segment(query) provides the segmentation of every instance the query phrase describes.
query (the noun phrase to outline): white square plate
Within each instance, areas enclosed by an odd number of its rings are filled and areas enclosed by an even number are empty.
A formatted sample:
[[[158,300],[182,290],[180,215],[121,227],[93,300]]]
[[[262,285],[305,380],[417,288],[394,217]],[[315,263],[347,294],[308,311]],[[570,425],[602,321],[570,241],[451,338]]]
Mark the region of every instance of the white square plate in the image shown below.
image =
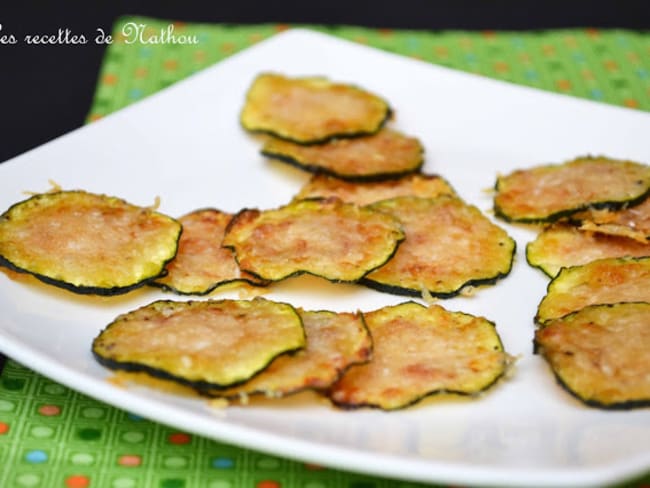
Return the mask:
[[[442,174],[465,199],[489,213],[492,198],[484,190],[493,186],[497,173],[545,162],[558,162],[589,153],[650,162],[650,115],[507,84],[426,64],[308,31],[296,30],[280,34],[126,109],[0,165],[0,211],[25,198],[24,191],[46,191],[51,179],[66,189],[80,189],[119,196],[139,205],[149,205],[160,195],[161,211],[176,216],[207,205],[234,212],[243,207],[272,208],[286,203],[309,176],[296,169],[260,157],[258,141],[241,130],[238,117],[247,87],[260,71],[274,71],[294,75],[320,75],[360,85],[385,97],[396,110],[395,127],[420,138],[426,147],[425,172]],[[628,411],[603,411],[583,406],[561,389],[542,360],[532,354],[533,317],[548,280],[525,263],[524,248],[534,233],[502,224],[519,243],[513,273],[495,286],[480,289],[474,297],[439,301],[448,309],[483,315],[495,322],[508,352],[520,356],[513,376],[473,400],[428,400],[410,409],[389,413],[371,410],[341,411],[303,396],[276,403],[267,402],[215,412],[203,400],[180,397],[143,388],[120,389],[106,381],[110,373],[92,360],[90,342],[116,315],[169,295],[151,288],[113,299],[79,296],[47,286],[15,281],[0,272],[0,351],[43,374],[98,399],[149,418],[208,437],[280,455],[334,467],[411,480],[477,485],[522,486],[599,486],[642,473],[650,467],[650,408]],[[406,299],[351,285],[336,285],[311,277],[299,277],[274,285],[266,296],[309,309],[370,310]],[[216,296],[238,297],[235,291]]]

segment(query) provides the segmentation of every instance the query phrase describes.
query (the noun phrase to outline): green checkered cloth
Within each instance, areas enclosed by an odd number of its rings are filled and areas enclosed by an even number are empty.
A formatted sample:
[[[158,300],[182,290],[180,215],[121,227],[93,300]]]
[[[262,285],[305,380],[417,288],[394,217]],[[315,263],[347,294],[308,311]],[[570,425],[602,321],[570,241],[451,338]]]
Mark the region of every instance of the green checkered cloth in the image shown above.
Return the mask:
[[[0,487],[83,488],[87,487],[128,488],[133,487],[186,488],[412,488],[425,485],[349,473],[275,457],[202,438],[136,416],[81,395],[9,360],[0,378]],[[535,32],[433,32],[342,27],[306,26],[339,37],[444,66],[546,90],[641,110],[650,110],[650,33],[613,30],[576,29]],[[123,18],[114,26],[113,43],[108,46],[88,118],[90,122],[143,98],[230,55],[289,27],[285,25],[235,26],[173,23],[147,18]],[[156,44],[126,43],[121,29],[129,22],[144,25],[143,36],[158,35],[173,25],[175,35],[197,36],[198,44]],[[628,488],[650,487],[650,476],[622,485]]]

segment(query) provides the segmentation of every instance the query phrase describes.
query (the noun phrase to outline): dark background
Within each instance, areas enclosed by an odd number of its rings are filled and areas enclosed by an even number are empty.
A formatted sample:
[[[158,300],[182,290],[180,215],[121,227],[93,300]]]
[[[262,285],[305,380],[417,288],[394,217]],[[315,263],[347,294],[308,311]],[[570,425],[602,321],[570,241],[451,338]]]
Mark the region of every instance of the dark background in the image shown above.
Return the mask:
[[[448,29],[499,30],[546,29],[568,27],[614,27],[650,30],[650,0],[605,2],[574,0],[557,1],[553,0],[394,0],[390,1],[318,0],[270,0],[253,2],[244,0],[172,2],[168,0],[32,1],[0,0],[0,34],[14,34],[19,42],[13,46],[0,45],[0,162],[8,159],[82,125],[90,106],[98,72],[105,47],[91,42],[85,45],[30,46],[20,41],[27,33],[55,34],[61,28],[84,34],[92,39],[96,29],[102,27],[108,34],[116,17],[123,15],[142,15],[174,20],[228,23],[263,23],[268,22],[334,24],[350,24],[374,27],[407,28],[438,30]]]
[[[13,34],[19,42],[14,46],[0,45],[0,163],[82,125],[90,107],[98,72],[105,47],[91,42],[85,45],[30,46],[21,41],[26,34],[56,34],[61,27],[91,38],[98,27],[110,33],[114,20],[123,15],[141,15],[173,20],[224,23],[277,23],[345,24],[373,27],[438,30],[455,29],[480,30],[537,30],[572,27],[621,28],[650,31],[650,0],[629,1],[541,0],[402,0],[384,1],[324,0],[208,1],[131,0],[35,1],[0,0],[0,36]],[[0,371],[3,362],[0,353]]]

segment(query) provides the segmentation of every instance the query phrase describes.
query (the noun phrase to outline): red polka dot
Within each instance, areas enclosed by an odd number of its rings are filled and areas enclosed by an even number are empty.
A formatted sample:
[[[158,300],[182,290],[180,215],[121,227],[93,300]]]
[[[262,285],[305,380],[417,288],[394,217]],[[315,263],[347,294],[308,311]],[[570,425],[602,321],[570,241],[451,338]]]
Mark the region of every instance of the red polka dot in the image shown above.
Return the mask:
[[[310,463],[306,463],[305,466],[306,470],[317,471],[325,470],[326,469],[322,466],[317,464]]]
[[[567,91],[571,89],[572,87],[570,80],[562,79],[561,80],[557,80],[556,83],[557,88],[563,91]]]
[[[40,414],[44,416],[55,416],[60,415],[61,411],[61,409],[59,406],[55,405],[46,404],[39,407],[38,412]]]
[[[168,441],[169,443],[179,445],[187,444],[191,442],[191,437],[190,435],[185,433],[178,432],[170,435],[169,434]]]
[[[83,475],[73,475],[65,479],[65,483],[66,487],[71,488],[86,488],[90,486],[90,477]]]
[[[639,108],[639,102],[635,99],[634,99],[629,98],[624,100],[624,104],[626,107],[633,108]]]
[[[277,481],[271,480],[262,480],[256,484],[256,488],[281,488],[281,484]]]
[[[9,430],[9,425],[3,422],[0,422],[0,435],[6,434]]]
[[[118,458],[118,464],[121,466],[140,466],[142,463],[142,457],[138,455],[123,455]]]

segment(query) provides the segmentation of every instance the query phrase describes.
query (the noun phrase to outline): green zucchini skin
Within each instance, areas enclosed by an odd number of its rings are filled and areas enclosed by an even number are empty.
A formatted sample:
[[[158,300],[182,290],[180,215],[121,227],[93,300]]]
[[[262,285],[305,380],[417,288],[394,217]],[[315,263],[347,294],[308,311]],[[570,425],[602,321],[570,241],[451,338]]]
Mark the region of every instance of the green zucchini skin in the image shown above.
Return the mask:
[[[459,295],[468,287],[494,284],[511,273],[516,251],[516,241],[509,236],[506,231],[491,222],[475,207],[467,204],[455,196],[441,195],[433,199],[407,196],[384,200],[368,207],[393,215],[402,221],[406,236],[394,259],[383,267],[362,277],[359,283],[381,292],[414,297],[420,297],[425,290],[434,297],[449,298]],[[471,260],[450,247],[456,243],[450,236],[459,234],[465,240],[475,241],[471,246],[463,245],[462,250],[475,254]]]
[[[59,215],[60,220],[71,219],[65,207],[79,205],[78,211],[86,210],[117,211],[132,214],[140,212],[148,215],[148,224],[162,226],[167,230],[165,236],[159,237],[155,244],[165,243],[165,258],[145,264],[150,267],[146,273],[140,272],[130,283],[113,285],[107,284],[91,284],[99,280],[85,276],[80,281],[87,280],[90,284],[79,284],[72,282],[75,278],[79,279],[79,275],[69,274],[69,268],[60,268],[56,266],[44,269],[43,258],[51,255],[40,250],[40,254],[30,249],[29,261],[25,264],[17,264],[27,259],[24,245],[18,253],[7,244],[8,252],[13,254],[13,258],[6,256],[0,249],[0,265],[16,272],[30,275],[42,282],[78,294],[87,295],[110,296],[121,295],[141,287],[166,274],[165,266],[175,257],[182,232],[182,226],[175,219],[153,210],[131,204],[120,198],[78,190],[58,190],[34,195],[9,207],[0,217],[0,227],[7,225],[9,229],[2,232],[0,246],[15,240],[13,224],[22,224],[25,219],[25,213],[30,216],[30,221],[36,219],[44,220],[39,210],[45,213],[56,210],[61,203],[63,210]],[[55,241],[56,236],[45,239],[42,228],[36,227],[35,231],[28,233],[30,238],[43,234],[39,239],[44,242]],[[106,229],[111,229],[110,219]],[[101,240],[102,236],[97,235],[97,239]],[[119,278],[113,276],[113,282]]]
[[[306,339],[304,327],[301,317],[293,306],[284,303],[258,298],[252,301],[223,299],[217,300],[178,302],[170,300],[158,300],[133,311],[120,315],[103,330],[93,341],[91,349],[94,358],[101,364],[109,369],[130,372],[142,372],[159,379],[168,380],[189,387],[206,396],[211,391],[219,390],[239,385],[247,381],[264,370],[273,360],[282,355],[294,353],[304,348]],[[264,361],[259,363],[255,370],[248,370],[246,374],[234,380],[230,380],[222,383],[203,379],[192,379],[170,371],[162,367],[153,366],[142,361],[110,357],[110,353],[115,350],[115,338],[109,338],[113,328],[129,321],[135,315],[137,320],[147,322],[151,319],[145,315],[144,319],[137,317],[139,313],[162,307],[169,307],[174,309],[208,307],[213,305],[245,303],[254,304],[256,300],[261,304],[283,310],[283,315],[290,314],[293,326],[298,326],[302,336],[301,341],[287,347],[277,348],[272,354],[265,350]],[[118,352],[112,355],[124,355],[124,350],[118,348]],[[179,357],[189,353],[184,350],[179,350]],[[242,318],[246,316],[245,308],[240,313]],[[169,352],[163,350],[162,358]],[[209,374],[202,370],[204,378]],[[193,335],[191,339],[201,339]],[[200,363],[196,368],[202,368]],[[208,340],[209,336],[202,339]],[[291,342],[296,338],[291,337]]]
[[[326,394],[335,406],[345,410],[368,408],[390,411],[406,409],[429,397],[444,394],[475,397],[493,386],[507,372],[509,360],[493,321],[461,312],[449,312],[438,305],[427,306],[410,301],[366,313],[367,324],[373,339],[373,358],[367,363],[351,368],[343,375],[341,383],[333,385]],[[444,356],[431,356],[430,348],[444,350],[451,345],[454,351],[458,345],[463,349],[462,359]],[[463,371],[469,359],[477,360],[489,350],[497,355],[480,364],[474,363],[472,375],[479,374],[470,378]],[[399,358],[394,362],[394,349],[400,351],[410,347],[411,342],[403,342],[419,336],[420,346],[409,352],[408,359]],[[444,374],[423,372],[417,373],[418,365],[426,367],[427,363],[444,371],[454,370],[459,376],[448,377]],[[428,333],[428,328],[441,329],[434,333],[435,340]],[[433,386],[434,383],[447,383],[447,386]],[[454,325],[450,327],[449,321],[455,321]],[[422,364],[427,354],[430,358]],[[452,360],[452,366],[444,362]],[[413,333],[420,327],[419,334]],[[456,383],[457,388],[448,382]],[[348,373],[354,377],[347,378]],[[468,322],[472,324],[468,330]]]
[[[233,250],[235,254],[235,259],[242,270],[257,278],[271,283],[306,274],[322,278],[334,283],[357,283],[362,276],[382,266],[392,258],[405,237],[400,224],[397,219],[384,213],[346,203],[336,198],[314,198],[297,201],[270,211],[246,208],[237,213],[227,227],[222,245]],[[266,212],[273,214],[309,211],[317,208],[319,213],[352,212],[357,216],[358,222],[369,223],[371,217],[375,219],[376,228],[381,223],[384,233],[380,236],[386,240],[381,242],[381,249],[375,249],[376,253],[380,251],[381,260],[375,259],[377,255],[369,255],[373,262],[357,263],[356,268],[346,273],[339,270],[334,261],[328,263],[334,271],[329,273],[323,268],[320,272],[314,271],[314,267],[292,265],[289,270],[284,262],[282,267],[278,267],[276,262],[264,263],[267,267],[260,272],[258,258],[258,270],[246,264],[247,255],[242,258],[242,252],[238,247],[251,246],[246,238],[240,239],[241,228],[248,226],[251,221],[257,226],[256,220],[265,217]],[[369,235],[368,240],[373,236],[377,242],[377,236]],[[366,214],[361,219],[360,213]],[[232,239],[230,234],[237,234]],[[379,247],[375,242],[374,247]]]
[[[574,214],[588,210],[608,210],[615,211],[623,209],[629,206],[634,206],[639,204],[650,197],[650,187],[648,191],[633,199],[621,201],[606,201],[596,202],[553,213],[545,217],[533,218],[513,218],[505,213],[496,203],[493,208],[495,216],[509,223],[532,224],[545,224],[557,222],[564,219],[570,219]],[[494,189],[498,190],[498,182]]]
[[[321,76],[297,77],[288,77],[278,73],[264,72],[255,77],[246,94],[244,105],[239,117],[241,126],[250,133],[266,134],[302,145],[319,144],[337,138],[352,138],[376,133],[392,115],[392,111],[385,99],[360,87],[351,84],[337,82]],[[336,105],[344,103],[343,109]]]
[[[296,138],[270,130],[264,129],[248,129],[242,121],[240,123],[243,129],[252,134],[263,135],[274,137],[283,140],[304,146],[318,145],[327,143],[337,139],[352,139],[360,137],[371,136],[375,134],[384,127],[389,120],[393,117],[393,112],[392,108],[387,106],[386,114],[382,120],[375,129],[367,131],[359,131],[334,134],[326,137],[316,138],[307,140],[303,140]],[[274,157],[272,155],[261,153],[268,157]],[[284,161],[290,164],[291,161]]]
[[[512,263],[507,272],[499,273],[491,278],[469,280],[458,288],[447,292],[427,290],[430,295],[437,298],[446,299],[457,297],[465,288],[470,287],[486,286],[493,285],[510,274],[512,267]],[[380,292],[397,295],[417,298],[422,297],[423,290],[419,290],[382,283],[363,277],[357,283]],[[517,250],[513,249],[513,256]]]
[[[644,313],[650,313],[650,302],[623,302],[619,303],[592,304],[565,316],[548,322],[538,327],[532,342],[533,354],[542,356],[546,361],[558,385],[581,403],[587,406],[605,410],[628,410],[650,406],[650,398],[616,399],[605,400],[596,398],[603,395],[602,391],[598,391],[590,397],[587,392],[578,391],[577,387],[571,385],[570,379],[566,379],[562,373],[574,365],[554,365],[551,360],[546,354],[544,346],[538,335],[558,323],[570,323],[574,320],[581,321],[583,314],[597,313],[601,311],[614,311],[620,308],[632,308],[639,307],[647,309]],[[556,356],[562,354],[569,357],[574,357],[576,350],[555,352]],[[583,322],[588,326],[599,326],[600,322],[596,319],[591,319],[587,322]]]
[[[0,256],[0,265],[10,270],[15,272],[32,276],[43,283],[81,295],[110,296],[119,296],[143,287],[152,283],[152,281],[165,275],[166,271],[163,269],[160,274],[148,278],[133,284],[126,286],[103,287],[89,286],[79,286],[62,280],[56,279],[27,270],[18,267],[9,261]],[[169,264],[173,257],[163,263],[163,265]]]
[[[294,167],[311,173],[324,175],[350,182],[361,183],[379,182],[396,179],[420,172],[424,163],[424,155],[422,154],[418,163],[408,170],[389,172],[383,172],[363,175],[347,174],[341,173],[319,165],[300,161],[288,155],[274,152],[262,149],[261,153],[263,156],[286,163]]]
[[[493,205],[493,209],[495,216],[507,222],[529,224],[552,223],[586,210],[619,210],[628,206],[638,205],[650,196],[650,167],[644,164],[631,161],[618,160],[603,156],[586,155],[560,164],[550,164],[538,166],[528,169],[514,171],[508,175],[498,177],[494,186],[495,194]],[[554,205],[555,209],[546,208],[540,203],[541,207],[534,208],[525,212],[528,216],[522,213],[522,209],[513,208],[511,213],[503,208],[498,200],[502,199],[504,204],[508,205],[508,188],[502,188],[513,184],[510,179],[520,177],[529,179],[526,183],[532,186],[532,182],[554,172],[570,171],[575,168],[587,166],[586,176],[580,181],[586,181],[587,187],[593,189],[593,174],[597,169],[587,167],[591,164],[598,166],[598,164],[608,165],[610,172],[617,170],[633,170],[637,173],[633,176],[627,176],[626,184],[633,184],[634,188],[625,188],[625,194],[616,194],[596,196],[588,195],[581,201],[577,201],[568,206],[563,199],[564,206]],[[561,186],[567,180],[555,181],[553,188],[546,181],[540,188],[549,191]],[[521,198],[510,195],[517,204],[523,203]],[[519,191],[524,195],[528,196],[533,189],[525,187],[528,191]],[[607,175],[612,178],[619,176],[625,180],[626,174]],[[569,178],[568,182],[575,185],[575,181]],[[632,178],[637,178],[632,182],[628,180]],[[536,204],[534,198],[532,202]]]

